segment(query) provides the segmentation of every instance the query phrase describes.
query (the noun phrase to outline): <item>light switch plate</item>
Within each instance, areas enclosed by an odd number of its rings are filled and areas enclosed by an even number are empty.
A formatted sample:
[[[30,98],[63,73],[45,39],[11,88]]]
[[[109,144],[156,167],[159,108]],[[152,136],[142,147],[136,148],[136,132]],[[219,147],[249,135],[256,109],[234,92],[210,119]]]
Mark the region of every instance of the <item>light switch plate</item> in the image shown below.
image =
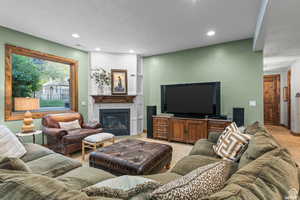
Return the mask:
[[[249,102],[249,106],[254,107],[256,107],[256,101],[254,100],[250,100]]]
[[[86,102],[84,101],[82,101],[81,104],[82,106],[86,106]]]

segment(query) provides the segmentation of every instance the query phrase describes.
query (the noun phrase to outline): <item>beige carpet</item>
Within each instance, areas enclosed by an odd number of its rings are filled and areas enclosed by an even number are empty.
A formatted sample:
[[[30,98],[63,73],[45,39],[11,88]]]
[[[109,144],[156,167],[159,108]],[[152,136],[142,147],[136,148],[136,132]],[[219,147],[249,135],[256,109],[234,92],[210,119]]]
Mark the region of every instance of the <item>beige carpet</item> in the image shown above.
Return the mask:
[[[148,139],[146,136],[146,134],[139,134],[141,135],[134,136],[134,138],[150,142],[154,142],[166,144],[171,145],[173,148],[172,160],[171,164],[171,168],[174,167],[177,162],[185,156],[188,155],[193,146],[189,144],[180,143],[164,141],[165,140]],[[79,153],[72,154],[72,158],[76,159],[77,160],[82,161],[81,158],[81,152],[77,152]],[[86,153],[85,160],[86,161],[82,162],[83,165],[88,166],[88,161],[89,153]],[[129,138],[127,137],[120,137],[115,141],[117,142]],[[110,145],[112,143],[107,142],[104,146]]]
[[[293,157],[300,166],[300,137],[298,136],[293,136],[288,129],[285,128],[281,126],[266,126],[266,127],[269,131],[278,141],[282,146],[288,149],[291,153]],[[192,145],[182,143],[163,141],[165,140],[148,139],[145,134],[141,134],[133,137],[139,139],[146,141],[161,143],[171,145],[173,148],[173,154],[172,159],[171,168],[174,167],[177,162],[189,153],[192,148]],[[72,155],[72,158],[76,159],[80,161],[81,161],[81,152],[79,152]],[[87,152],[85,161],[81,163],[83,163],[83,165],[88,166],[88,158],[89,152],[88,154]],[[125,139],[129,137],[121,137],[116,140],[119,141]],[[110,145],[110,143],[109,142],[104,145]]]

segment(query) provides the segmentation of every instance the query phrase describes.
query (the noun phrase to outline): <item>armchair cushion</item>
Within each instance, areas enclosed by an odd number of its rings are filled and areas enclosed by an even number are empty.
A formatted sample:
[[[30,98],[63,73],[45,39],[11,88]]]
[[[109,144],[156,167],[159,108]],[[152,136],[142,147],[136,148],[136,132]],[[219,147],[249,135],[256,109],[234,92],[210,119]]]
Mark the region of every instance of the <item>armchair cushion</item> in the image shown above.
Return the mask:
[[[103,132],[102,131],[102,129],[76,129],[74,130],[69,130],[67,135],[64,136],[62,140],[63,144],[68,144],[81,143],[83,139],[87,137],[88,136],[99,133]]]
[[[59,122],[60,129],[61,128],[66,130],[79,129],[81,128],[81,125],[80,125],[78,120],[73,120],[75,121],[65,122]]]
[[[90,122],[88,123],[84,123],[82,126],[82,128],[87,129],[97,129],[101,128],[101,124],[97,122]]]

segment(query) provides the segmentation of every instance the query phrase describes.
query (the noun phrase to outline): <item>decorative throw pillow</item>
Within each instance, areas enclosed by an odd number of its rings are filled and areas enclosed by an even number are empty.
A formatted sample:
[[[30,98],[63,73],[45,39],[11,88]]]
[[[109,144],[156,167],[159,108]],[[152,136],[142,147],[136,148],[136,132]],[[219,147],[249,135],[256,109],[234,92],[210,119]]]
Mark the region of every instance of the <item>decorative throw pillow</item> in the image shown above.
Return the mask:
[[[135,176],[130,176],[124,175],[126,176],[122,176],[106,180],[98,183],[92,186],[87,187],[82,190],[84,192],[89,196],[106,197],[110,198],[127,199],[131,198],[144,192],[145,196],[149,196],[145,194],[151,192],[155,189],[161,186],[161,184],[151,179]]]
[[[75,121],[65,122],[59,122],[59,125],[61,129],[69,130],[76,129],[80,129],[81,127],[78,120],[73,120]]]
[[[7,158],[10,160],[10,164],[12,168],[12,170],[15,170],[27,172],[32,172],[32,170],[28,167],[24,161],[18,158]]]
[[[153,191],[151,195],[151,199],[158,200],[180,199],[189,200],[197,200],[204,197],[212,194],[222,189],[225,183],[229,176],[229,168],[228,161],[221,161],[216,163],[210,164],[196,169],[184,176],[168,183],[164,185]]]
[[[10,131],[6,126],[0,125],[0,155],[3,157],[10,157],[19,158],[23,156],[26,152],[26,150],[22,143],[19,141],[15,134]]]
[[[244,152],[247,144],[248,144],[250,139],[251,139],[251,135],[241,133],[235,123],[233,122],[232,124],[225,128],[224,132],[221,135],[218,140],[217,144],[213,146],[215,153],[224,159],[228,160],[235,161],[241,157],[240,152]]]

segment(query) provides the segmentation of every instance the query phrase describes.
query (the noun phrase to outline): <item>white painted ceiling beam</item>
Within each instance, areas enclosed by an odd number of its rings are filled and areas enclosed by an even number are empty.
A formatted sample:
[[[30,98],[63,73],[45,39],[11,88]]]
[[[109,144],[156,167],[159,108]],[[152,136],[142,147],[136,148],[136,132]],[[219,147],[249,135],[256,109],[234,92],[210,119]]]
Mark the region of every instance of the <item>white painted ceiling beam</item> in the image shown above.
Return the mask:
[[[262,4],[258,18],[256,28],[254,37],[253,50],[255,51],[259,51],[263,50],[265,42],[266,25],[267,17],[267,13],[269,8],[270,2],[269,0],[262,0]]]

